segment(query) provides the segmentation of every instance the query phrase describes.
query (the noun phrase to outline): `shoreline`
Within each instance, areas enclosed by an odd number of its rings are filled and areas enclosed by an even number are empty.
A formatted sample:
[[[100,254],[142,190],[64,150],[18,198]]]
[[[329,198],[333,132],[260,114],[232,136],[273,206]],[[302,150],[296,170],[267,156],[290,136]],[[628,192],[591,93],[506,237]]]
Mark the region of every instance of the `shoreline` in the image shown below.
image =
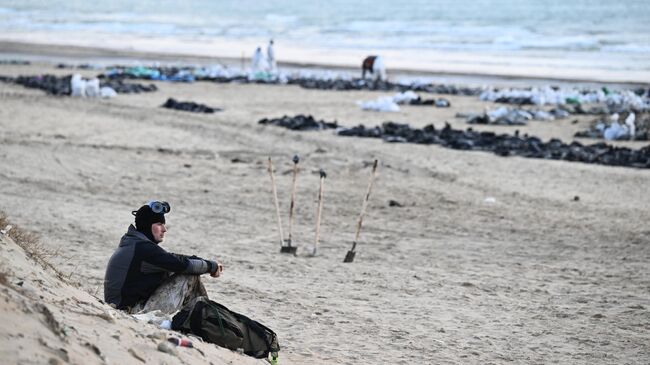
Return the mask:
[[[217,48],[213,43],[208,51],[190,47],[164,48],[159,40],[144,44],[133,41],[120,43],[105,42],[103,47],[85,45],[77,39],[66,44],[62,41],[45,43],[40,42],[38,36],[31,40],[11,39],[16,37],[0,36],[0,57],[7,59],[20,59],[35,62],[55,63],[68,62],[72,64],[89,63],[110,64],[152,62],[179,64],[187,63],[205,65],[217,63],[232,66],[248,68],[251,57],[243,52],[239,57],[235,56],[234,44],[220,41]],[[649,82],[631,80],[635,74],[647,75],[650,81],[650,71],[622,72],[628,76],[623,77],[618,70],[614,75],[604,75],[593,77],[594,70],[570,75],[566,72],[549,75],[539,68],[523,66],[515,67],[511,70],[497,64],[497,58],[490,66],[490,57],[481,67],[469,64],[457,66],[447,54],[447,60],[437,64],[439,69],[435,70],[421,62],[398,62],[392,67],[388,68],[389,77],[424,78],[438,83],[472,85],[509,86],[529,87],[546,85],[599,86],[607,85],[611,87],[630,88],[640,86],[647,86]],[[278,61],[279,67],[291,69],[319,69],[353,73],[359,73],[359,67],[354,64],[357,58],[348,52],[334,54],[329,57],[317,56],[323,50],[305,50],[301,52],[295,49],[288,49]],[[223,52],[214,52],[213,49],[230,50]],[[397,58],[396,51],[388,55]],[[476,66],[477,70],[467,70],[472,66]],[[172,44],[179,40],[171,40]],[[242,48],[241,44],[236,47]]]

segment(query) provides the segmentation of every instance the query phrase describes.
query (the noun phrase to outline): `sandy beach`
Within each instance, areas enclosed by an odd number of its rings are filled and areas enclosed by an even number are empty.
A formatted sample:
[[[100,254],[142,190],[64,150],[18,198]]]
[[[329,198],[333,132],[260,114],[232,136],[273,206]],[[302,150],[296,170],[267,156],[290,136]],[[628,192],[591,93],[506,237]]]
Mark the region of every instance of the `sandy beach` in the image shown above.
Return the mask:
[[[280,41],[277,47],[277,60],[285,66],[316,67],[331,69],[358,70],[363,57],[369,54],[380,54],[385,58],[388,69],[395,75],[416,74],[436,78],[445,82],[455,82],[459,76],[466,78],[463,82],[481,83],[487,75],[491,79],[502,79],[551,80],[555,82],[646,84],[650,81],[650,71],[647,67],[648,56],[632,54],[596,54],[574,51],[554,51],[482,52],[398,49],[373,49],[369,50],[320,48],[315,46],[309,47]],[[0,34],[1,47],[9,52],[42,54],[69,54],[74,57],[83,54],[103,58],[134,54],[140,59],[147,58],[177,61],[181,59],[202,62],[218,62],[247,67],[256,46],[265,45],[266,40],[226,40],[217,38],[185,39],[174,37],[141,37],[125,35],[120,37],[98,34],[67,34],[55,35],[47,32],[9,33]]]
[[[169,251],[223,260],[226,269],[222,278],[203,280],[212,299],[262,322],[277,332],[281,347],[280,364],[643,364],[650,359],[650,205],[649,170],[515,157],[505,158],[491,153],[460,151],[437,146],[385,143],[378,139],[344,138],[328,131],[297,132],[258,124],[259,119],[305,114],[346,126],[374,126],[388,120],[422,127],[430,123],[464,129],[468,126],[456,113],[481,112],[496,105],[473,96],[442,95],[452,103],[450,108],[403,106],[398,114],[362,111],[354,102],[394,94],[381,92],[308,90],[295,85],[221,84],[208,82],[176,83],[153,81],[159,91],[99,100],[48,96],[42,91],[0,81],[0,208],[16,224],[39,235],[44,248],[57,253],[47,258],[72,284],[67,284],[19,257],[20,251],[3,237],[0,268],[7,278],[0,287],[2,318],[17,318],[0,326],[0,355],[10,363],[136,364],[141,363],[263,363],[208,344],[199,344],[203,353],[181,347],[173,358],[156,350],[158,329],[117,312],[113,313],[101,300],[105,264],[132,220],[130,212],[150,199],[166,200],[172,205],[164,247]],[[273,158],[286,235],[294,153],[301,157],[293,237],[299,247],[298,256],[280,255],[277,223],[266,162]],[[543,138],[572,142],[574,133],[588,127],[594,116],[574,116],[549,122],[533,121],[526,126],[473,126],[478,129],[512,134],[516,130]],[[99,71],[62,69],[35,56],[31,65],[0,64],[0,76],[79,73],[91,78]],[[378,176],[372,191],[354,263],[341,262],[351,245],[374,158],[379,160]],[[314,241],[320,168],[326,171],[319,254],[310,258],[306,251]],[[169,97],[224,109],[214,114],[197,114],[160,108]],[[53,335],[43,311],[19,309],[26,302],[46,305],[61,325],[77,328],[66,337]],[[62,49],[42,57],[83,62],[96,55]],[[641,82],[636,74],[589,81]],[[648,141],[615,142],[638,150]],[[5,60],[25,51],[29,45],[3,53]],[[516,84],[538,83],[532,77],[513,80]],[[111,57],[133,59],[133,54],[116,52]]]

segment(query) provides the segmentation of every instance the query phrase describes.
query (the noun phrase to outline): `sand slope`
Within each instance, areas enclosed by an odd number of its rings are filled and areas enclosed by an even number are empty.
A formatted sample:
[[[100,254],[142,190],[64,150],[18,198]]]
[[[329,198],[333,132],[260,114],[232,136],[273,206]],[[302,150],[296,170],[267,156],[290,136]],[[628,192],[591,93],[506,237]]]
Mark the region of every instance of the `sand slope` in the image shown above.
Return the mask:
[[[193,339],[196,348],[175,347],[175,354],[164,353],[157,350],[158,343],[165,342],[169,336],[178,336],[174,332],[161,330],[152,324],[145,324],[124,313],[101,303],[93,296],[72,284],[52,270],[44,268],[28,257],[24,251],[9,236],[0,236],[0,254],[2,273],[6,275],[0,287],[0,309],[3,324],[0,331],[4,345],[0,349],[0,356],[4,364],[126,364],[134,363],[229,364],[259,364],[263,361],[248,358],[225,349]]]
[[[130,211],[153,197],[170,201],[169,230],[164,246],[171,251],[222,259],[227,269],[223,278],[204,280],[212,298],[269,326],[279,334],[282,363],[373,364],[388,361],[395,364],[580,363],[598,364],[645,363],[650,356],[650,289],[649,171],[553,161],[500,157],[486,153],[456,151],[434,146],[389,144],[376,140],[338,137],[329,132],[295,132],[256,124],[260,118],[303,113],[349,125],[373,125],[390,119],[420,127],[429,123],[465,128],[464,122],[453,117],[456,112],[482,111],[487,104],[470,97],[449,97],[452,109],[406,107],[398,114],[363,113],[353,101],[374,99],[382,93],[316,91],[287,86],[158,83],[159,92],[98,100],[55,98],[19,86],[0,84],[0,206],[18,223],[41,234],[49,246],[62,250],[53,263],[82,288],[100,297],[105,263],[132,219]],[[296,242],[303,247],[313,243],[319,168],[327,172],[319,257],[279,255],[277,226],[266,167],[267,156],[274,158],[283,218],[287,223],[291,177],[291,158],[296,152],[302,158],[297,197]],[[589,122],[585,117],[551,122],[533,122],[527,127],[474,127],[478,129],[514,132],[515,128],[541,137],[567,140]],[[380,159],[379,174],[370,200],[356,260],[352,265],[341,262],[351,243],[372,160]],[[214,115],[198,115],[159,108],[169,96],[226,109]],[[0,74],[70,72],[35,66],[0,66]],[[128,357],[124,349],[154,342],[135,336],[121,340],[121,356]],[[389,207],[389,200],[397,200],[403,207]],[[81,316],[85,320],[104,321],[94,316]],[[60,340],[48,333],[48,344]],[[93,303],[92,297],[80,296],[83,302]],[[101,350],[110,359],[113,350]],[[637,149],[644,144],[627,142]]]

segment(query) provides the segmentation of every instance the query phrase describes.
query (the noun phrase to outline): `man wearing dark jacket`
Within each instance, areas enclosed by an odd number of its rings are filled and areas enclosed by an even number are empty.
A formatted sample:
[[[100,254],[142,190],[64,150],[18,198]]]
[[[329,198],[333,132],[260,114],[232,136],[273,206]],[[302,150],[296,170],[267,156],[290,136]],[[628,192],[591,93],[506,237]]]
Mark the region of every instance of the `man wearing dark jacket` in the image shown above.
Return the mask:
[[[104,283],[104,295],[105,301],[119,309],[129,310],[137,305],[143,305],[157,288],[174,273],[180,274],[199,275],[207,273],[214,277],[219,277],[224,267],[217,261],[206,260],[196,256],[187,256],[167,252],[157,244],[163,241],[166,230],[165,223],[165,214],[170,211],[169,203],[154,201],[131,213],[135,216],[135,225],[130,225],[126,234],[122,237],[118,247],[109,260],[106,271]]]

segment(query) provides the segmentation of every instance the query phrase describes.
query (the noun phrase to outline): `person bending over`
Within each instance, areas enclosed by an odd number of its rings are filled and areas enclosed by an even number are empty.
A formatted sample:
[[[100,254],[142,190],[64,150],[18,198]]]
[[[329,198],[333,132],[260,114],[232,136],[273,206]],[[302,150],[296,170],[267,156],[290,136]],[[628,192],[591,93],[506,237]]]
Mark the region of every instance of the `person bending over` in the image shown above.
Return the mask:
[[[199,275],[208,273],[213,277],[219,277],[223,271],[223,265],[218,261],[207,260],[196,256],[187,256],[168,252],[159,246],[167,230],[165,224],[165,216],[170,210],[170,205],[166,202],[152,201],[132,213],[135,217],[135,227],[132,223],[121,239],[119,245],[109,260],[106,270],[104,284],[104,294],[105,302],[128,312],[136,312],[143,309],[149,310],[159,309],[169,313],[179,309],[182,305],[198,295],[207,295],[199,279]],[[147,308],[152,303],[166,308]],[[154,298],[156,295],[163,298]]]
[[[370,55],[365,58],[362,63],[362,74],[361,78],[365,79],[367,73],[371,74],[373,79],[381,81],[387,81],[386,71],[383,59],[381,56]]]

